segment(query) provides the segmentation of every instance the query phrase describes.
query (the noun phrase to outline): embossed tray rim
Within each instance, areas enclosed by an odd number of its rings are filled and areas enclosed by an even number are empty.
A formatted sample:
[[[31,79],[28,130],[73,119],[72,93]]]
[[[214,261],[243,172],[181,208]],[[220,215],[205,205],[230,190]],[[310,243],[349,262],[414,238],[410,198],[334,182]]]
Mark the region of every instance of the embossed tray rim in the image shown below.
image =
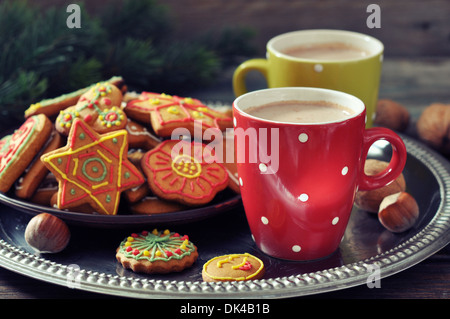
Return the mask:
[[[90,271],[82,268],[74,280],[76,284],[73,288],[104,294],[130,297],[135,298],[151,298],[155,299],[171,297],[180,298],[282,298],[303,296],[339,290],[363,284],[372,273],[373,265],[379,266],[381,279],[395,274],[420,262],[447,245],[450,241],[450,207],[448,203],[450,196],[450,183],[449,164],[440,155],[408,137],[402,136],[409,154],[413,155],[427,167],[439,183],[441,200],[440,204],[434,216],[422,230],[402,243],[389,250],[367,259],[338,267],[309,273],[244,282],[229,282],[209,283],[197,281],[181,281],[134,278]],[[68,278],[73,274],[73,270],[67,265],[60,264],[29,253],[0,239],[0,266],[26,276],[59,285],[68,286]]]

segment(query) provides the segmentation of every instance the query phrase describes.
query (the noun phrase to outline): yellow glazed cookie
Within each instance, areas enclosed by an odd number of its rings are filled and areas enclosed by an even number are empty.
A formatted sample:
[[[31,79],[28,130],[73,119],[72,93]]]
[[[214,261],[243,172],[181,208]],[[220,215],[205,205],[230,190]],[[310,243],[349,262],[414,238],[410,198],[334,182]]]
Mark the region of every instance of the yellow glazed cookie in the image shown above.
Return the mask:
[[[247,253],[242,254],[232,254],[215,257],[204,264],[202,274],[203,280],[208,282],[227,281],[243,281],[259,279],[263,277],[265,270],[263,262],[259,258]]]

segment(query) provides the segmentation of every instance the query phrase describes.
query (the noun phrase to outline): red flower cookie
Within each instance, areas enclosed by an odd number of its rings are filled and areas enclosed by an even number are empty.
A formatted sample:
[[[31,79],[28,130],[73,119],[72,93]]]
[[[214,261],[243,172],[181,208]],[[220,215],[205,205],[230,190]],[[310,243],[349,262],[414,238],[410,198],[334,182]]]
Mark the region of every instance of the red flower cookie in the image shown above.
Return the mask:
[[[187,205],[198,205],[205,204],[211,201],[217,193],[228,186],[228,174],[224,167],[216,159],[211,148],[204,144],[196,142],[191,142],[176,140],[168,140],[163,142],[155,148],[147,152],[142,159],[141,166],[146,175],[149,186],[153,193],[161,198],[169,200],[174,200]]]
[[[203,133],[207,128],[213,128],[222,130],[228,127],[232,127],[232,118],[226,114],[216,111],[200,102],[199,100],[190,98],[185,98],[163,94],[143,92],[139,99],[130,101],[126,106],[125,111],[130,117],[134,117],[138,120],[151,123],[153,129],[158,136],[167,137],[171,136],[173,130],[180,127],[188,129],[191,135],[194,135],[194,128],[197,124]]]
[[[121,192],[141,184],[145,181],[142,175],[134,165],[127,158],[128,147],[126,130],[119,130],[101,135],[96,132],[82,120],[77,118],[73,121],[66,146],[41,156],[41,160],[55,176],[59,184],[57,206],[61,209],[79,207],[87,203],[97,212],[101,214],[113,215],[117,213]]]
[[[22,126],[13,133],[4,137],[0,141],[0,192],[7,192],[25,170],[47,141],[51,133],[53,126],[50,120],[44,114],[40,114],[29,117],[22,125]]]

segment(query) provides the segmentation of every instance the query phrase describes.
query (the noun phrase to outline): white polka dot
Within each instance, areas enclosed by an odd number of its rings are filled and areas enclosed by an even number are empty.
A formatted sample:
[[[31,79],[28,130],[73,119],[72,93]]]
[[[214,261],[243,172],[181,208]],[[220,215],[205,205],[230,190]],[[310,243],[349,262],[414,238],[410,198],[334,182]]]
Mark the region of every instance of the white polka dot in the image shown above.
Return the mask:
[[[237,122],[237,121],[235,117],[233,117],[233,123],[236,128]]]
[[[299,133],[298,140],[303,143],[307,142],[308,138],[309,138],[307,134],[305,133],[301,133],[300,135]]]
[[[296,245],[292,246],[292,251],[295,252],[300,252],[301,251],[301,247],[299,245]]]
[[[260,163],[259,166],[259,170],[263,173],[265,173],[267,171],[267,167],[264,163]]]
[[[262,223],[265,225],[266,225],[270,222],[269,221],[266,217],[262,216],[261,219]]]
[[[346,165],[342,170],[342,172],[341,170],[342,175],[346,175],[348,172],[348,168]]]
[[[322,72],[323,70],[323,65],[321,64],[315,64],[314,66],[314,70],[317,72]]]
[[[308,201],[309,197],[308,195],[304,193],[305,194],[301,194],[298,198],[300,201],[304,202]]]
[[[332,221],[332,225],[336,225],[339,221],[339,217],[335,217]]]
[[[240,186],[243,186],[243,181],[241,177],[239,177],[239,182]]]

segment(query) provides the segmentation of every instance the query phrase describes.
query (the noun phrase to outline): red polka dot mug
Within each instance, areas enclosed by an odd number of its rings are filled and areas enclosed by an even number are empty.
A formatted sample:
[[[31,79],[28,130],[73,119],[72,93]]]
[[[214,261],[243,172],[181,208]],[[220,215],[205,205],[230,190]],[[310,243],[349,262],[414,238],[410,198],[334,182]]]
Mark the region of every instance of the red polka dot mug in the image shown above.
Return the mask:
[[[248,223],[255,243],[267,255],[282,259],[304,261],[326,257],[337,250],[342,239],[349,220],[357,190],[369,190],[379,188],[393,181],[403,170],[407,156],[406,148],[401,138],[391,130],[380,127],[366,128],[366,112],[364,104],[360,99],[343,92],[318,88],[286,87],[265,89],[244,94],[234,100],[233,107],[236,158],[242,199]],[[385,140],[392,145],[392,156],[388,168],[378,175],[369,176],[364,173],[365,160],[372,144],[379,140]],[[331,111],[320,112],[323,106],[340,107],[345,114],[333,115]],[[303,109],[304,104],[310,107],[309,114],[297,116],[297,109]]]

